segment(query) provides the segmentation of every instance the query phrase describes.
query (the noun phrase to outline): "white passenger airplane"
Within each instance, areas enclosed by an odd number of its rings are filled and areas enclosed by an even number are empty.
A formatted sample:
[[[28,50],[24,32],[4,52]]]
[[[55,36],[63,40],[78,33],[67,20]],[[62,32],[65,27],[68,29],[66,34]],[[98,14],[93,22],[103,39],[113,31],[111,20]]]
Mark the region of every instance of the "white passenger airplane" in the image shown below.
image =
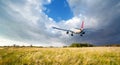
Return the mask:
[[[66,35],[67,34],[71,33],[71,36],[73,36],[73,34],[80,34],[80,36],[84,36],[82,35],[85,34],[84,27],[84,22],[83,20],[80,28],[75,28],[76,30],[75,31],[64,29],[59,28],[55,27],[53,27],[53,29],[62,30],[62,31],[66,31]]]

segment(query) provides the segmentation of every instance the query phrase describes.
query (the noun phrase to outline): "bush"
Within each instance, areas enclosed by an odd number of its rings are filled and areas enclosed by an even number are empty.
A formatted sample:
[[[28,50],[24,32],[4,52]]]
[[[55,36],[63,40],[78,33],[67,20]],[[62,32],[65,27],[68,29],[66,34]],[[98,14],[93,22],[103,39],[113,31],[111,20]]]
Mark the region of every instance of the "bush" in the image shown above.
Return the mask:
[[[93,47],[93,45],[92,44],[84,43],[73,43],[68,47]]]

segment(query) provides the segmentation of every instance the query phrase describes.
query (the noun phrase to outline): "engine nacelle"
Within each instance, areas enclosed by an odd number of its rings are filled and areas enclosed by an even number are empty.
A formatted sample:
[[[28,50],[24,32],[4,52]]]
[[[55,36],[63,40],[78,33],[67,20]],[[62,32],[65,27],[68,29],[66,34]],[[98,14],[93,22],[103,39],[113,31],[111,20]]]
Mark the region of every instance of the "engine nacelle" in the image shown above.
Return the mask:
[[[82,32],[82,34],[85,34],[85,32]]]
[[[69,31],[67,31],[66,34],[69,34]]]

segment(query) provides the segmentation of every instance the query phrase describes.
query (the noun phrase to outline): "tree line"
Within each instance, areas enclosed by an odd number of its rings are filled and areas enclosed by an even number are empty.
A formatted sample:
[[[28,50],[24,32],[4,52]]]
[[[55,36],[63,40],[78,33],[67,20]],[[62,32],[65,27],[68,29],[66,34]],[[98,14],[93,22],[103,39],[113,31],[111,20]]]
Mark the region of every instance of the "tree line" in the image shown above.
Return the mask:
[[[73,43],[68,46],[63,46],[63,48],[70,47],[120,47],[120,44],[111,44],[103,45],[99,46],[88,43]],[[17,47],[15,48],[24,47],[32,47],[45,48],[56,48],[58,47],[51,46],[47,47],[39,46],[35,46],[31,45],[27,46],[22,45],[24,46],[18,46],[20,45],[13,44],[13,46],[0,46],[1,47]]]

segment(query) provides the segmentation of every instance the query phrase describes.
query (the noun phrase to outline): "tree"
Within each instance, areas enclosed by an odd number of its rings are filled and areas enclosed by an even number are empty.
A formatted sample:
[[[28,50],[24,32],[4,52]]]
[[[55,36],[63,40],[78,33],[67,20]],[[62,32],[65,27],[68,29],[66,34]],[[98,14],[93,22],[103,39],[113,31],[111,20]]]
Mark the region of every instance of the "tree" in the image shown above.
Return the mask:
[[[84,43],[73,43],[68,47],[93,47],[93,45],[92,44]]]

